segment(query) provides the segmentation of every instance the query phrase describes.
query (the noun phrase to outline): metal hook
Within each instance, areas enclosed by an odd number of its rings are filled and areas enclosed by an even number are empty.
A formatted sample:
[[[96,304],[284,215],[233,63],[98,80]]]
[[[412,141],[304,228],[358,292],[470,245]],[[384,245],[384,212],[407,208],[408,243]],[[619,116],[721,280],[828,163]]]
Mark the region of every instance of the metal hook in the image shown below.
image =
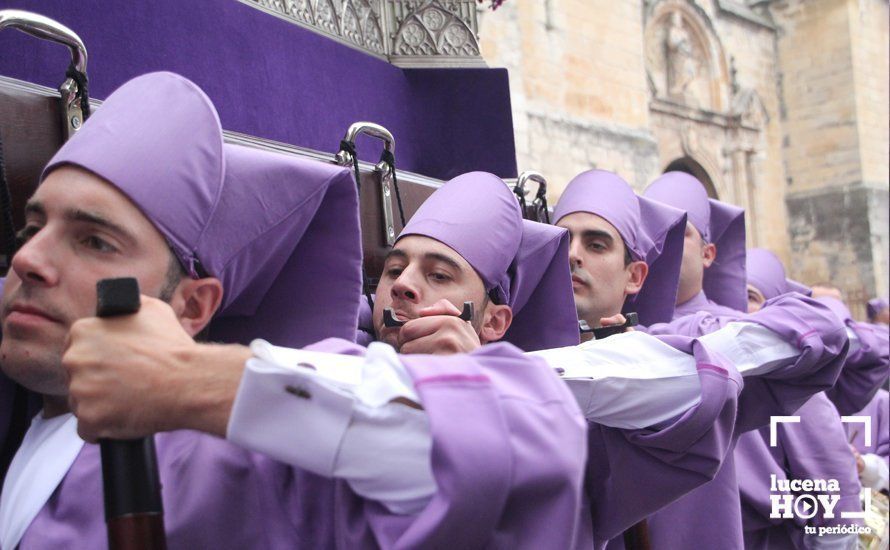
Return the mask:
[[[524,197],[519,201],[523,209],[523,217],[535,221],[549,223],[549,217],[545,214],[542,218],[541,213],[542,207],[546,212],[546,197],[547,183],[545,178],[540,172],[534,171],[524,171],[518,176],[514,193],[521,189]],[[526,202],[524,198],[529,192],[525,189],[527,181],[532,181],[538,184],[538,189],[532,202],[534,213],[534,218],[529,218],[527,210]]]
[[[59,22],[38,14],[21,10],[10,10],[0,10],[0,31],[7,28],[14,28],[38,38],[62,44],[69,48],[71,55],[73,68],[81,74],[86,75],[88,55],[84,43],[74,31]],[[81,99],[86,90],[80,90],[75,80],[69,77],[65,79],[59,88],[62,104],[63,128],[66,140],[75,134],[83,124],[85,115],[81,106]]]
[[[381,160],[375,167],[376,171],[380,173],[381,183],[381,198],[384,221],[384,239],[388,246],[394,245],[396,239],[394,217],[392,205],[392,170],[388,163]],[[383,141],[385,150],[394,156],[395,146],[394,137],[386,128],[378,124],[370,122],[356,122],[349,127],[343,139],[354,147],[356,138],[362,134],[377,138]],[[352,166],[356,159],[352,152],[342,149],[335,155],[335,162],[342,166]]]
[[[623,314],[626,320],[624,324],[607,326],[605,327],[591,328],[585,320],[579,320],[579,330],[581,334],[593,333],[595,341],[624,332],[628,328],[638,325],[638,316],[636,312],[629,312]]]

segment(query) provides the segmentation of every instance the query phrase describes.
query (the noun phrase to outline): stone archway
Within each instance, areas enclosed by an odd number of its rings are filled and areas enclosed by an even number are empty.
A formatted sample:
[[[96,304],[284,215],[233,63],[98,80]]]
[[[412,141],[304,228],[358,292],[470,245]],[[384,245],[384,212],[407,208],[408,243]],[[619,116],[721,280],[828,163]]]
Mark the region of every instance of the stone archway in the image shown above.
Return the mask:
[[[668,164],[663,172],[679,171],[692,175],[702,184],[710,198],[719,199],[718,193],[711,177],[702,165],[690,156],[686,156],[676,159]]]

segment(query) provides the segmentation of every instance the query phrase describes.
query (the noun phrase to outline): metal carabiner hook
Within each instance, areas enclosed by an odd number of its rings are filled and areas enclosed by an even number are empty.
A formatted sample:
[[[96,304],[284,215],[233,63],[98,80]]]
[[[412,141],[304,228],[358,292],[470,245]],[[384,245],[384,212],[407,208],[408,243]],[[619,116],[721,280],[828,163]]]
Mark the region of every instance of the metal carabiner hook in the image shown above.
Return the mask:
[[[82,75],[86,75],[88,55],[84,43],[74,31],[59,22],[38,14],[21,10],[8,9],[0,11],[0,31],[7,28],[14,28],[38,38],[62,44],[69,48],[71,55],[73,69]],[[67,77],[59,88],[62,102],[63,132],[67,141],[82,125],[86,117],[81,103],[87,91],[80,87],[74,78]]]

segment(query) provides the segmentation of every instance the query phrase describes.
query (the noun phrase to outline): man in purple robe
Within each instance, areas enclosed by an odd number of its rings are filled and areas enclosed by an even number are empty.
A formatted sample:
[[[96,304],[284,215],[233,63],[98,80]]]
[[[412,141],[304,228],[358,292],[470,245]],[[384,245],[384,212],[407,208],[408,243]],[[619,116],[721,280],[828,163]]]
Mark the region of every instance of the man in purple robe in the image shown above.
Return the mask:
[[[791,414],[816,393],[829,389],[836,381],[849,345],[844,328],[833,315],[817,302],[800,295],[786,294],[767,302],[761,312],[748,316],[745,270],[744,210],[708,198],[703,186],[689,174],[670,171],[654,181],[644,193],[646,197],[686,211],[688,216],[676,308],[673,322],[648,327],[650,334],[677,334],[695,337],[737,325],[737,321],[749,321],[773,309],[765,323],[787,343],[802,349],[798,363],[768,372],[750,372],[740,396],[734,436],[769,424],[770,416]],[[667,548],[699,547],[734,548],[744,545],[735,461],[731,453],[713,480],[648,518],[649,533],[655,545]],[[754,355],[766,348],[759,344],[747,350]]]
[[[574,398],[544,361],[507,350],[450,358],[399,358],[386,346],[365,350],[343,340],[330,340],[294,353],[254,339],[259,335],[295,348],[328,337],[353,337],[360,294],[360,247],[355,186],[348,169],[224,144],[219,121],[209,99],[192,82],[165,72],[136,78],[116,91],[49,163],[35,196],[28,203],[24,241],[3,290],[3,372],[44,396],[44,410],[35,418],[10,467],[0,495],[0,548],[101,548],[106,545],[98,447],[81,440],[155,433],[169,548],[264,548],[482,546],[565,546],[575,534],[584,460],[584,426]],[[114,276],[136,276],[144,293],[141,313],[100,327],[135,337],[143,362],[129,362],[124,378],[76,368],[89,351],[111,360],[136,359],[105,337],[90,348],[90,324],[77,321],[95,313],[95,281]],[[229,344],[206,345],[194,371],[170,370],[171,362],[189,358],[198,333],[221,342],[253,342],[251,349]],[[278,442],[277,460],[226,441],[249,442],[258,430]],[[120,399],[130,416],[107,424],[110,401],[98,395],[106,391]],[[252,402],[248,396],[265,391],[278,399]],[[149,370],[129,377],[137,363]],[[238,370],[222,368],[234,357]]]
[[[328,474],[333,458],[308,457],[305,440],[293,441],[294,420],[305,414],[306,404],[288,394],[309,394],[313,400],[341,402],[315,378],[327,378],[374,404],[405,403],[423,405],[430,418],[433,463],[463,472],[412,477],[398,492],[389,487],[388,508],[421,512],[415,528],[397,540],[470,544],[495,531],[493,541],[537,547],[599,546],[678,494],[678,487],[693,487],[712,477],[726,451],[740,381],[734,367],[778,369],[798,361],[801,350],[785,344],[767,328],[752,324],[741,334],[731,331],[697,341],[677,336],[660,340],[641,333],[624,334],[608,340],[521,355],[507,343],[488,344],[473,353],[442,357],[397,355],[383,343],[370,345],[364,361],[318,351],[364,352],[346,343],[329,342],[308,351],[280,348],[255,340],[250,349],[190,344],[188,353],[177,352],[176,328],[167,307],[145,297],[143,311],[127,320],[80,320],[71,331],[72,344],[64,358],[81,433],[88,437],[127,437],[188,427],[227,436],[248,448]],[[455,320],[451,309],[469,298],[477,304],[477,324],[453,327],[481,343],[508,337],[530,347],[577,338],[572,302],[568,280],[565,233],[548,228],[526,231],[513,198],[500,180],[488,174],[466,174],[444,185],[416,214],[391,258],[375,309],[391,304],[406,323],[399,332],[381,333],[398,347],[433,352],[423,340]],[[591,426],[586,490],[589,507],[576,535],[578,493],[572,493],[571,467],[584,452],[567,444],[574,428],[558,422],[572,413],[553,384],[552,369],[559,370]],[[470,405],[489,407],[500,403],[512,410],[513,474],[490,456],[472,435],[482,432],[491,446],[497,433]],[[134,380],[154,378],[137,372],[158,360],[171,372],[188,375],[156,382],[167,392],[144,391]],[[399,441],[415,441],[398,466],[407,472],[423,445],[422,428],[402,420]],[[385,477],[385,461],[373,461],[376,473],[348,479],[353,489],[369,497]],[[492,508],[476,492],[493,484],[516,488],[501,507]],[[448,389],[473,388],[490,380],[501,384],[469,405]],[[319,439],[328,440],[338,424],[331,417],[304,427]],[[344,437],[340,446],[344,451],[369,445],[368,427]],[[772,342],[769,351],[751,359],[733,341]],[[549,331],[531,321],[569,319],[572,331]],[[455,200],[459,205],[479,204],[487,219],[453,207]],[[432,414],[429,407],[448,405],[451,423]],[[463,339],[453,339],[444,352],[461,349]],[[531,408],[539,418],[533,430],[530,415],[518,414]],[[529,253],[541,262],[521,263]],[[806,361],[817,363],[824,360],[811,353]],[[150,349],[154,361],[139,360]],[[438,242],[419,246],[420,238]],[[371,388],[356,389],[366,379]],[[540,288],[551,293],[543,301]],[[554,498],[554,483],[562,491]]]
[[[735,461],[738,474],[745,544],[747,549],[778,548],[799,549],[824,546],[830,543],[839,547],[856,545],[857,533],[830,533],[828,529],[860,524],[854,517],[860,512],[859,498],[860,486],[844,428],[837,410],[824,392],[812,397],[794,413],[800,422],[778,424],[774,429],[775,435],[766,427],[741,434],[735,450]],[[776,256],[764,249],[752,249],[747,252],[746,270],[748,282],[749,312],[759,311],[763,302],[789,292],[809,293],[809,289],[786,278],[784,267]],[[792,500],[806,494],[822,494],[832,499],[831,511],[820,505],[811,518],[799,517],[793,514],[777,514],[773,507],[776,499]],[[834,491],[810,493],[783,486],[791,480],[834,480],[838,488]],[[857,369],[851,362],[862,358],[848,353],[845,369]],[[876,370],[887,372],[886,357]],[[859,341],[853,333],[851,341]],[[844,518],[849,514],[854,514],[853,518]]]
[[[530,352],[558,368],[578,400],[590,425],[585,510],[575,547],[599,546],[651,511],[710,478],[725,454],[738,380],[733,368],[716,366],[704,347],[694,350],[692,341],[679,339],[673,342],[680,350],[638,332],[609,343],[593,342],[579,348],[577,318],[567,263],[569,238],[565,230],[523,220],[515,197],[497,176],[474,172],[451,180],[434,193],[412,217],[385,261],[374,309],[373,325],[379,338],[405,353],[454,353],[474,349],[485,343],[502,339]],[[471,299],[482,314],[471,324],[457,318],[459,304]],[[386,328],[381,317],[387,306],[407,322],[401,328]],[[667,213],[674,223],[684,215],[676,211]],[[683,351],[697,354],[694,362]]]
[[[853,321],[849,309],[839,300],[830,296],[815,298],[830,309],[846,327],[850,345],[841,373],[833,387],[824,392],[842,416],[851,415],[865,407],[872,399],[877,391],[890,375],[890,338],[885,326]],[[765,301],[790,292],[810,295],[810,289],[792,280],[786,278],[784,266],[776,256],[767,250],[756,248],[747,251],[748,258],[746,264],[748,281],[747,285],[749,312],[759,311]]]
[[[601,326],[601,321],[624,311],[637,313],[641,325],[671,321],[673,315],[679,281],[686,217],[682,211],[636,195],[630,186],[616,174],[602,170],[591,170],[579,174],[568,184],[554,210],[555,225],[567,229],[571,237],[570,262],[574,295],[578,318],[585,321],[591,327]]]
[[[571,261],[575,296],[579,316],[593,323],[623,311],[638,311],[644,323],[663,323],[671,320],[679,284],[691,285],[689,272],[696,273],[695,268],[681,267],[687,260],[684,254],[684,242],[692,234],[681,211],[634,194],[629,185],[614,174],[594,170],[580,174],[567,187],[555,209],[556,224],[568,228],[572,237]],[[776,302],[759,316],[753,316],[745,320],[770,328],[788,340],[798,342],[821,334],[804,348],[799,360],[774,369],[753,369],[743,361],[737,363],[745,379],[745,390],[764,394],[786,385],[790,380],[811,378],[819,381],[803,395],[808,396],[831,385],[837,369],[833,354],[844,348],[844,337],[830,313],[822,308],[814,309],[801,300],[792,296]],[[734,471],[723,465],[716,480],[705,485],[729,500],[720,510],[737,526],[736,535],[719,540],[742,542]],[[718,325],[712,314],[703,314],[701,321],[708,324],[709,330],[672,329],[670,325],[650,325],[658,334],[696,336],[712,332]],[[695,539],[670,541],[656,519],[656,528],[651,533],[656,544],[669,548],[676,544],[698,544]],[[711,521],[702,508],[701,513],[684,521],[694,529]],[[735,211],[731,210],[722,233],[738,235]],[[712,260],[713,250],[689,256],[699,261]],[[700,280],[698,287],[684,290],[687,295],[699,297],[702,285]],[[672,493],[666,504],[694,487],[687,487],[685,491]],[[697,490],[680,501],[696,502]],[[740,339],[750,329],[735,325]],[[771,346],[763,339],[754,346],[765,349]],[[672,529],[680,539],[686,530]],[[744,287],[738,287],[738,295],[744,298]],[[611,545],[620,546],[621,540],[614,540]],[[714,307],[721,312],[735,311]],[[762,414],[759,421],[769,422]],[[731,446],[732,437],[727,437],[727,444]]]

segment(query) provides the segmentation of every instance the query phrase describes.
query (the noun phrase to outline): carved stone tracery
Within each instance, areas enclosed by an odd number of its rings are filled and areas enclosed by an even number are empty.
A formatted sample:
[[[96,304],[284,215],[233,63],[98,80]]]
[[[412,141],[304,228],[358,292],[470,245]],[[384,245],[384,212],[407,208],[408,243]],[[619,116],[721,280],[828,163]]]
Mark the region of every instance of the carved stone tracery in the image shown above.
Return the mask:
[[[477,33],[476,0],[239,0],[244,3],[263,9],[375,55],[384,56],[394,64],[402,66],[483,66]]]

